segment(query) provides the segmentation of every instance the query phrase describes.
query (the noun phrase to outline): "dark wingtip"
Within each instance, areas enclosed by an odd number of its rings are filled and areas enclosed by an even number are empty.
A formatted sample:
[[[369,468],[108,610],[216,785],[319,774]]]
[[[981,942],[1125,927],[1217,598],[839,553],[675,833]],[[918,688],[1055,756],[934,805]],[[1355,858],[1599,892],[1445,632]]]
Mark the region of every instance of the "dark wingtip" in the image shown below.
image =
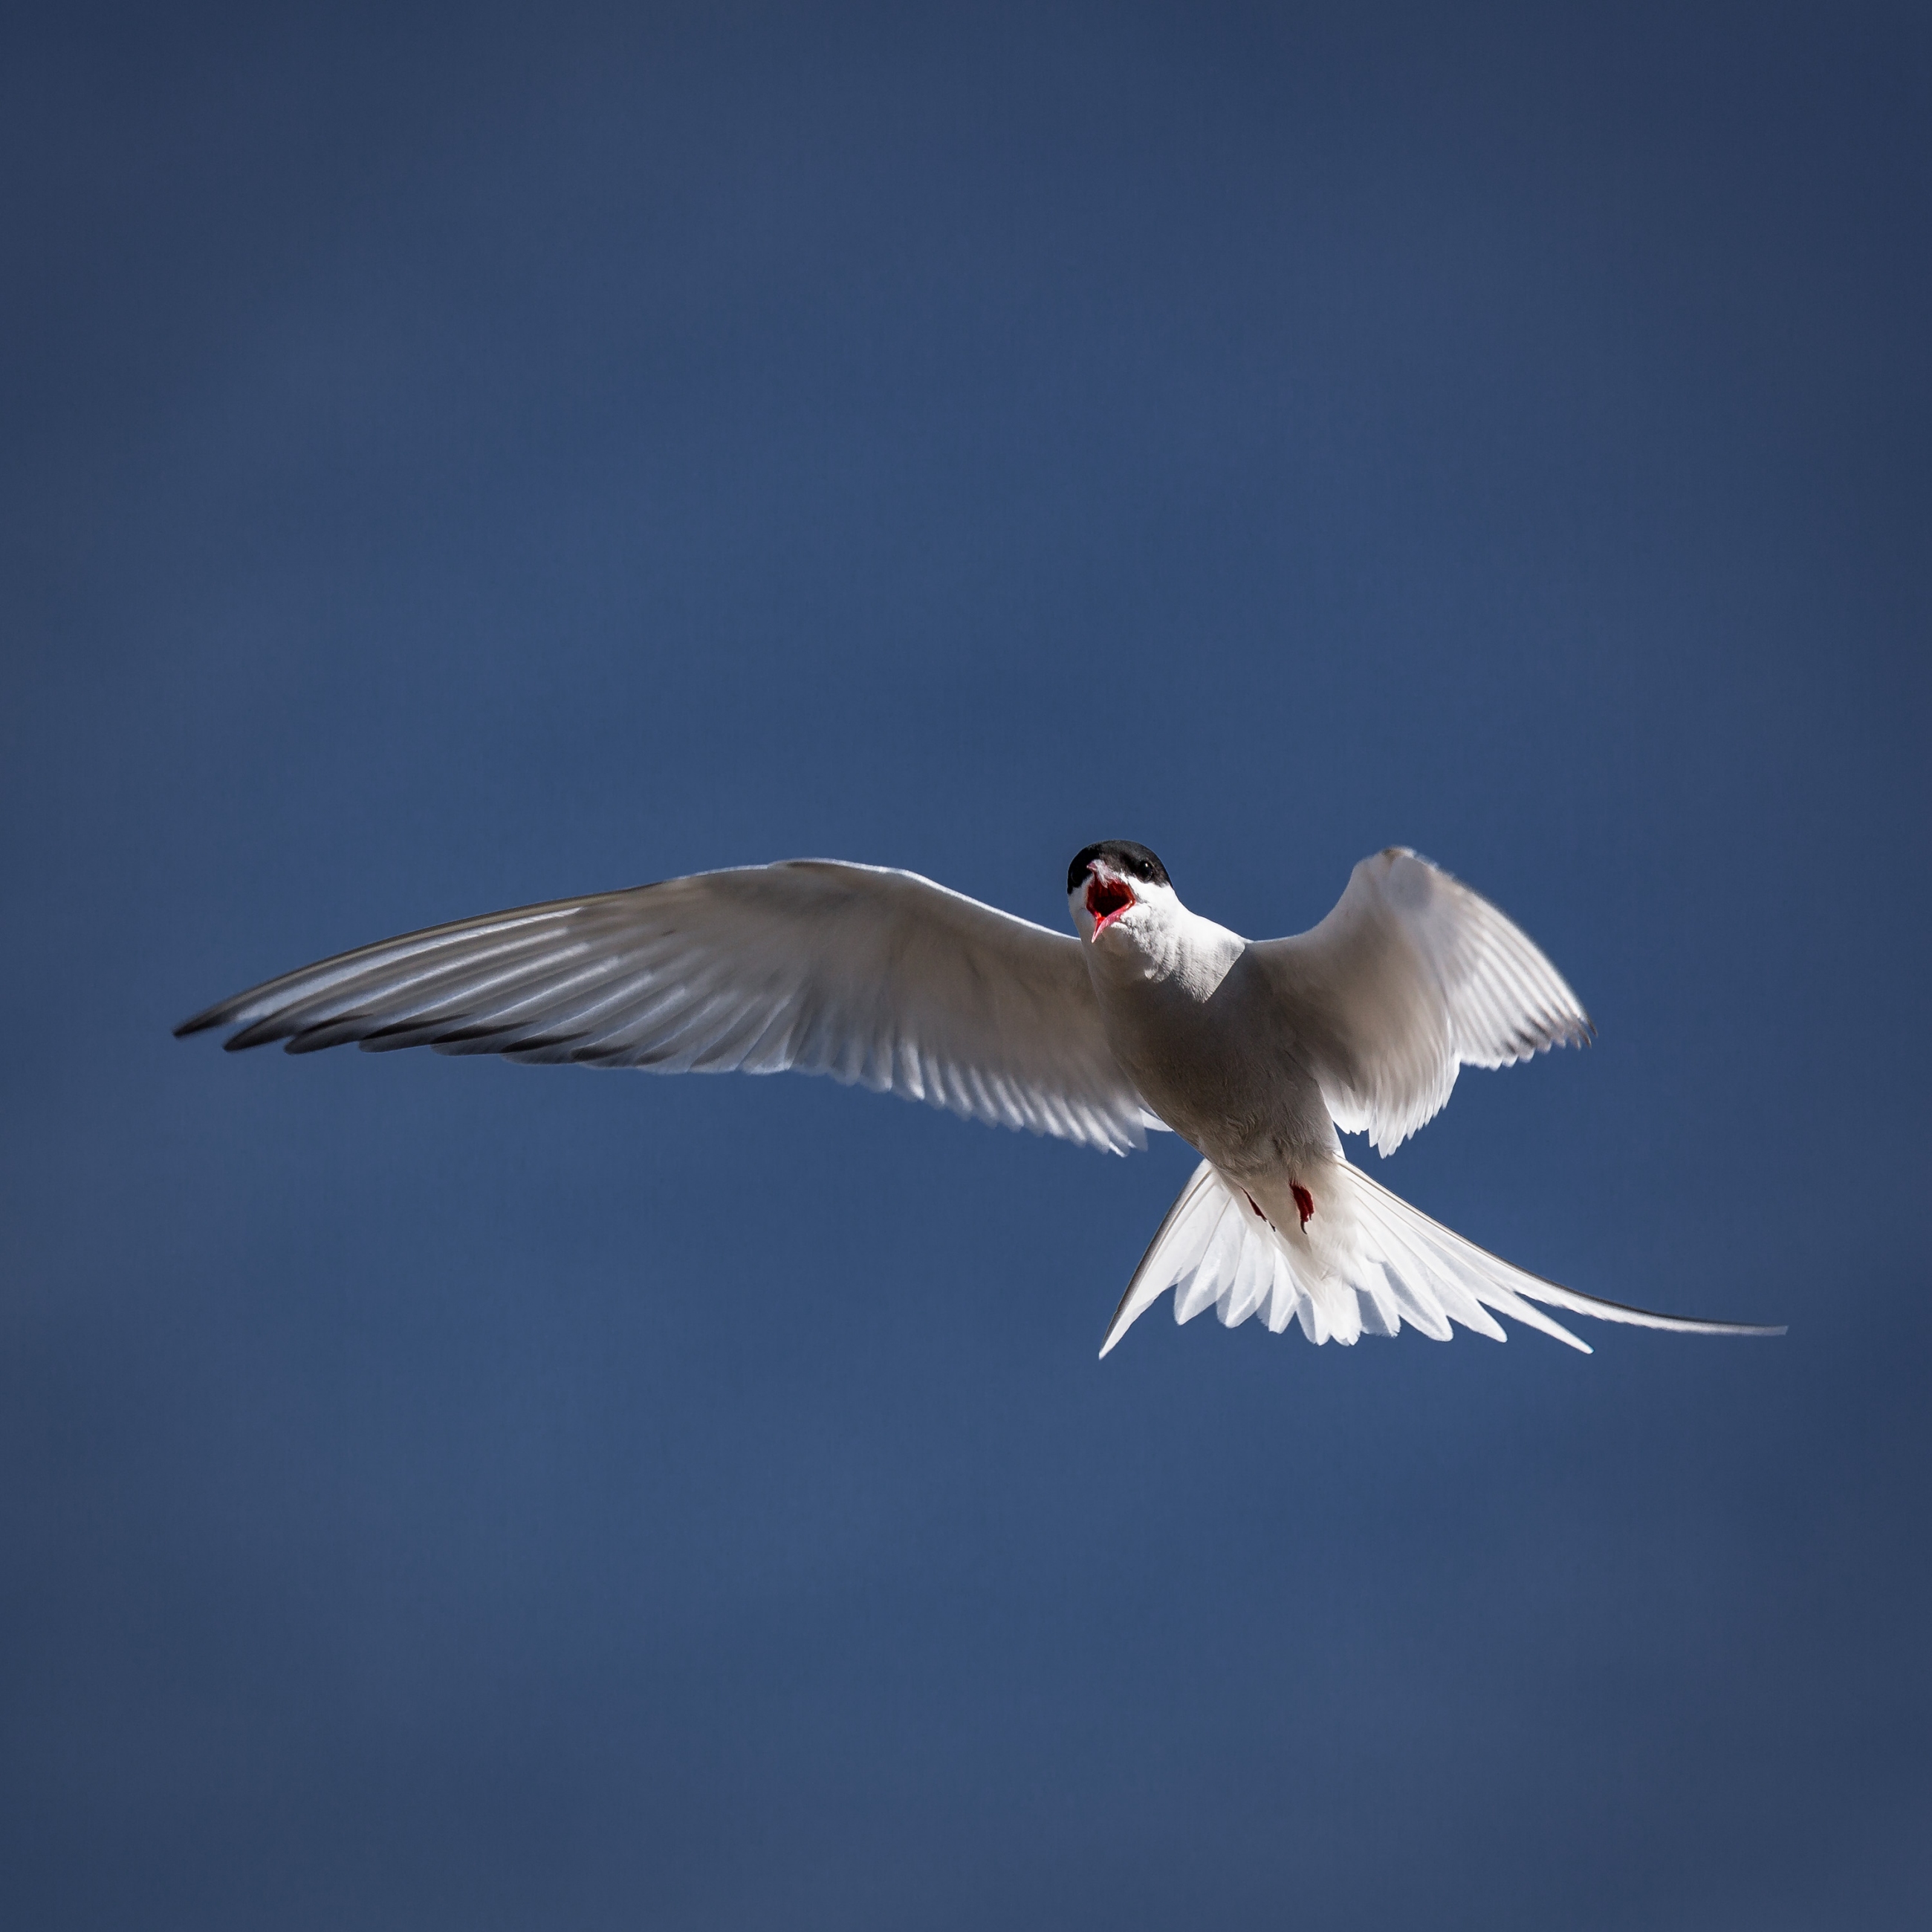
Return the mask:
[[[178,1040],[212,1029],[222,1022],[224,1008],[218,1006],[205,1010],[181,1022],[172,1029],[172,1036]]]

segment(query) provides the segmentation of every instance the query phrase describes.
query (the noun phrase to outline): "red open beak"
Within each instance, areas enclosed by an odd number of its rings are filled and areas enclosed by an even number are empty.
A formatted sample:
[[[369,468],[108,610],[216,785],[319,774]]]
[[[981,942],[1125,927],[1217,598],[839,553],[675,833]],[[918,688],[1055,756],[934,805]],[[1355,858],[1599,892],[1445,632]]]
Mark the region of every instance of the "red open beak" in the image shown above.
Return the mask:
[[[1096,873],[1089,877],[1085,902],[1087,909],[1096,922],[1092,938],[1096,940],[1100,932],[1137,902],[1131,887],[1124,880],[1105,878]]]

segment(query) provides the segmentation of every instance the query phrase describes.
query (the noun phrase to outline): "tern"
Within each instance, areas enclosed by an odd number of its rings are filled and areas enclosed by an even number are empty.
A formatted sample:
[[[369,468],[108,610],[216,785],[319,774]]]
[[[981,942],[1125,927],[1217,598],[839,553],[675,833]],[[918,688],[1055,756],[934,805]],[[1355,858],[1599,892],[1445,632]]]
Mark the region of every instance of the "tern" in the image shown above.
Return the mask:
[[[1385,1156],[1442,1108],[1463,1065],[1498,1068],[1594,1036],[1577,997],[1538,948],[1492,904],[1407,848],[1388,848],[1360,862],[1329,914],[1300,936],[1255,942],[1188,910],[1148,847],[1120,839],[1086,846],[1071,861],[1066,883],[1074,936],[1051,932],[904,870],[814,859],[715,871],[428,928],[322,961],[220,1002],[182,1024],[178,1036],[230,1025],[230,1052],[280,1041],[292,1054],[347,1044],[657,1072],[806,1072],[1118,1154],[1144,1147],[1148,1130],[1172,1130],[1203,1156],[1158,1229],[1114,1313],[1101,1355],[1168,1288],[1180,1322],[1213,1307],[1230,1328],[1258,1315],[1276,1334],[1294,1322],[1313,1343],[1396,1334],[1405,1323],[1439,1340],[1456,1324],[1502,1341],[1501,1314],[1590,1352],[1548,1310],[1673,1332],[1760,1336],[1783,1329],[1670,1316],[1584,1294],[1512,1266],[1400,1201],[1347,1158],[1340,1135],[1361,1132]]]

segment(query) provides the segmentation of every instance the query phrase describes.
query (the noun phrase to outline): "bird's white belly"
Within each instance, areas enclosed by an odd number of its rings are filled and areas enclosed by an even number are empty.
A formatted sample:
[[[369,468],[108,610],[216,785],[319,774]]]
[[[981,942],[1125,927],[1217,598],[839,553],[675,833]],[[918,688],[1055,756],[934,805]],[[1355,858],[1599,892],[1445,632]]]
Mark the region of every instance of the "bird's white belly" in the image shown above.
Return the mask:
[[[1110,1046],[1152,1109],[1232,1179],[1274,1192],[1283,1176],[1301,1179],[1340,1154],[1340,1142],[1315,1077],[1303,1062],[1264,982],[1239,960],[1203,997],[1180,978],[1119,981],[1101,990],[1103,1015]]]

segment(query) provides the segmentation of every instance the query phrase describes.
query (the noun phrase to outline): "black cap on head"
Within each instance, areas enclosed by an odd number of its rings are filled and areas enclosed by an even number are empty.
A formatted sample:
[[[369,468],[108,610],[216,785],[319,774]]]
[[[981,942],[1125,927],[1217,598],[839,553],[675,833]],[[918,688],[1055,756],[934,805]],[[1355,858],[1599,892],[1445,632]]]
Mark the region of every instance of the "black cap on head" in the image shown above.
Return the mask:
[[[1111,840],[1088,846],[1076,855],[1069,868],[1067,890],[1070,894],[1077,890],[1093,860],[1101,860],[1126,877],[1172,887],[1167,872],[1160,858],[1147,847],[1132,841]]]

